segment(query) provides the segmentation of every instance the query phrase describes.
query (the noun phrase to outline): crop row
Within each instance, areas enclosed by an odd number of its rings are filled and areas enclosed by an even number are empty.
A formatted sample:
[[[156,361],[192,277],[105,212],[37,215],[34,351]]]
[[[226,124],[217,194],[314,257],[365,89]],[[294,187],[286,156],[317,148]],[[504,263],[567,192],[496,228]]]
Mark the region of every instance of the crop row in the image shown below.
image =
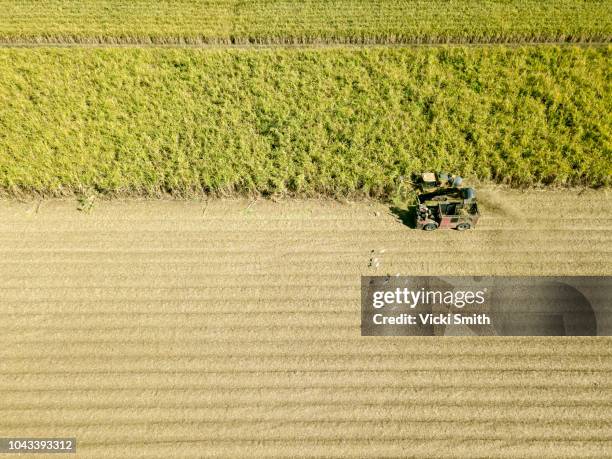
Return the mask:
[[[0,0],[0,42],[117,43],[268,44],[307,43],[465,43],[540,42],[563,41],[567,42],[612,41],[611,0],[578,1],[572,0],[462,0],[455,1],[439,0],[253,0],[185,0],[180,2],[168,0],[46,0],[43,8],[38,0]]]
[[[610,62],[612,47],[498,47],[389,48],[296,50],[108,49],[0,49],[0,188],[9,193],[29,192],[59,194],[90,190],[113,193],[269,193],[341,196],[354,193],[386,198],[395,192],[401,177],[425,169],[443,169],[510,185],[557,184],[608,185],[612,176]]]

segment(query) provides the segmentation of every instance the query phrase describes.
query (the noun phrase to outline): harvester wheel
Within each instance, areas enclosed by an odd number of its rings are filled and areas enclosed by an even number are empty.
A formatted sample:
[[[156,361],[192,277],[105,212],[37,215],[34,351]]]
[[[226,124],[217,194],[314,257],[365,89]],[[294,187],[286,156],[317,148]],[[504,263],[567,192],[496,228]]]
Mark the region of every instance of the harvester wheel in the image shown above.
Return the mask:
[[[432,231],[437,229],[438,227],[439,226],[435,223],[429,223],[423,226],[423,230],[428,231]]]
[[[456,229],[459,231],[462,231],[467,230],[471,228],[471,225],[468,223],[462,223],[458,225],[457,225]]]

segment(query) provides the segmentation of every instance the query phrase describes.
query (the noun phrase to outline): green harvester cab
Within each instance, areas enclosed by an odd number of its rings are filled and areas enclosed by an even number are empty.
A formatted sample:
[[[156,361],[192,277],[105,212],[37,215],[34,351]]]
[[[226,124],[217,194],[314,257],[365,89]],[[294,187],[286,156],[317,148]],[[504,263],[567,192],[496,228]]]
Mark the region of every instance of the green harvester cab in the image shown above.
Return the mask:
[[[417,183],[416,221],[414,227],[428,231],[439,229],[455,229],[462,231],[474,228],[480,216],[474,188],[462,187],[463,180],[460,176],[429,172],[421,174]]]

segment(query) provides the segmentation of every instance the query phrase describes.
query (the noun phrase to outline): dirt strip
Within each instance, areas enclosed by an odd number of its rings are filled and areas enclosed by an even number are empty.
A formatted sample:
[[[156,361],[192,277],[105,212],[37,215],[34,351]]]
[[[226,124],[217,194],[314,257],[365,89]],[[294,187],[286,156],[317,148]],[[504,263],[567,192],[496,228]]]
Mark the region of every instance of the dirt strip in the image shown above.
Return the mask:
[[[0,48],[170,48],[203,49],[236,49],[245,50],[278,49],[319,49],[326,48],[337,49],[396,48],[410,48],[468,47],[504,47],[511,48],[531,46],[580,47],[604,47],[612,45],[612,41],[529,41],[475,42],[447,41],[443,42],[405,43],[353,43],[349,42],[311,43],[180,43],[144,42],[124,43],[102,42],[71,42],[49,41],[4,41],[0,40]]]

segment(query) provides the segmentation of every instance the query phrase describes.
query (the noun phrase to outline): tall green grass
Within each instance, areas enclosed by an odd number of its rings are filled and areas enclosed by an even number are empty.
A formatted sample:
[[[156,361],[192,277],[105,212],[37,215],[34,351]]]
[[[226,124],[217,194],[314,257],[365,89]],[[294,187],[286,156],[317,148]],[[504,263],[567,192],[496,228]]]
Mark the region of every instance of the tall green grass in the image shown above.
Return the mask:
[[[113,43],[265,43],[473,43],[541,41],[610,41],[612,37],[612,0],[361,0],[96,0],[0,0],[0,41],[8,42]]]
[[[510,185],[557,184],[609,185],[612,177],[610,64],[612,47],[586,48],[571,47],[479,48],[475,47],[288,50],[111,49],[0,49],[0,189],[10,193],[30,192],[61,194],[84,190],[117,193],[290,193],[338,196],[356,193],[385,198],[394,192],[401,177],[426,169],[442,169]]]

